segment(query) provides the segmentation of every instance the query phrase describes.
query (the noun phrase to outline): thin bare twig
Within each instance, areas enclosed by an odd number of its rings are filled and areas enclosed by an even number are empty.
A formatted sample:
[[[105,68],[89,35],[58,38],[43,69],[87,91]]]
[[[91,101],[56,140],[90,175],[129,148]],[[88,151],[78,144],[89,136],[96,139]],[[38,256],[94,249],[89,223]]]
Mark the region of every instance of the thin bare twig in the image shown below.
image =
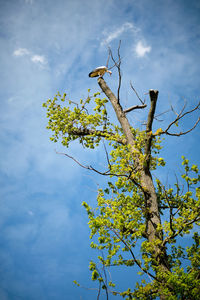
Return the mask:
[[[154,119],[159,122],[162,122],[164,120],[159,120],[158,117],[172,110],[170,109],[168,110],[167,110],[161,113],[154,116]]]
[[[141,270],[155,280],[159,282],[161,281],[157,279],[154,275],[150,273],[141,266],[141,265],[136,258],[132,250],[128,245],[124,239],[120,237],[120,236],[116,231],[114,228],[110,228],[106,226],[109,229],[114,232],[114,233],[129,250],[131,254],[131,255],[133,258],[133,260],[138,266]]]
[[[107,69],[108,67],[110,56],[110,50],[109,52],[107,61],[106,65]]]
[[[99,287],[98,291],[97,300],[99,300],[100,295],[101,291],[101,281],[99,281]]]
[[[158,114],[153,118],[156,118],[172,110],[170,109],[167,110],[159,114]]]
[[[118,104],[120,100],[120,96],[121,80],[121,59],[120,52],[121,40],[119,41],[118,52],[118,61],[117,63],[113,56],[111,48],[109,46],[109,52],[113,62],[114,62],[114,66],[112,67],[116,66],[118,70],[119,81],[118,84],[117,96]]]
[[[117,67],[118,69],[119,79],[118,90],[118,94],[117,92],[118,96],[118,103],[120,99],[120,95],[121,81],[121,69],[120,68],[121,64],[120,49],[121,44],[121,40],[120,40],[118,48],[118,56],[119,62]]]
[[[91,166],[86,166],[82,164],[77,160],[73,157],[69,155],[66,153],[59,152],[55,151],[57,155],[58,154],[66,156],[71,159],[75,162],[80,166],[85,169],[93,171],[101,175],[109,176],[124,177],[129,178],[130,175],[121,174],[109,173],[109,170],[108,170],[104,172],[99,171],[94,168],[90,165]]]
[[[108,165],[109,165],[109,169],[111,169],[111,166],[108,153],[104,142],[103,140],[104,149],[106,153],[106,157]]]
[[[130,85],[137,97],[142,104],[143,106],[145,103],[146,102],[142,100],[139,96],[137,92],[133,86],[130,80]]]
[[[103,270],[105,279],[104,284],[105,282],[106,294],[107,300],[108,300],[108,289],[107,285],[108,287],[107,280],[107,276],[105,268],[105,266],[106,265],[102,264],[103,266]],[[104,256],[103,251],[101,251],[103,259],[104,261]]]
[[[177,116],[178,118],[181,114],[182,116],[182,114],[185,109],[187,104],[186,101],[185,101],[183,106],[179,114],[176,112],[172,105],[171,104],[171,109]]]

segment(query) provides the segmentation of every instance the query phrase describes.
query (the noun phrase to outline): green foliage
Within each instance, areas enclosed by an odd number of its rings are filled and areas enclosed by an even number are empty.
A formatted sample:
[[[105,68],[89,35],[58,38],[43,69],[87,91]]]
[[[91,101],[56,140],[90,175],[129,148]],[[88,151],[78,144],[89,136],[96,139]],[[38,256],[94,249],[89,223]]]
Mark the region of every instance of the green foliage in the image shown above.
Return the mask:
[[[49,99],[42,105],[47,108],[47,118],[49,118],[47,129],[50,129],[53,133],[51,140],[56,143],[60,137],[61,141],[64,146],[68,147],[70,142],[78,139],[80,143],[84,146],[88,148],[93,148],[98,145],[101,139],[101,134],[106,139],[108,134],[112,135],[112,130],[108,132],[110,124],[105,106],[108,100],[99,98],[99,93],[96,93],[92,96],[88,95],[87,100],[80,99],[79,103],[72,102],[72,101],[66,98],[66,93],[62,96],[58,93],[53,100]],[[88,105],[91,101],[96,104],[89,113]],[[63,106],[66,102],[70,106]],[[111,137],[114,141],[115,136]],[[102,128],[105,130],[102,133]]]
[[[119,295],[126,299],[155,299],[160,295],[166,295],[167,299],[199,299],[200,285],[200,263],[199,236],[196,231],[200,221],[200,195],[198,167],[194,165],[190,166],[186,158],[182,156],[184,171],[180,181],[169,187],[164,186],[159,179],[155,179],[156,194],[160,213],[162,217],[162,223],[155,229],[163,238],[154,240],[150,242],[147,237],[146,226],[148,211],[145,201],[145,191],[141,184],[141,168],[138,168],[138,157],[140,166],[145,165],[146,159],[144,150],[147,137],[147,132],[131,128],[135,141],[135,152],[131,151],[131,146],[127,142],[121,128],[111,123],[108,116],[106,105],[108,101],[99,97],[99,92],[92,96],[88,95],[86,100],[81,99],[78,104],[66,99],[66,93],[62,96],[58,93],[53,100],[49,99],[44,105],[47,109],[47,116],[49,120],[47,128],[54,132],[50,140],[57,142],[60,138],[63,145],[68,147],[70,142],[77,140],[84,146],[92,149],[99,145],[102,139],[106,140],[112,148],[109,161],[107,174],[111,175],[106,187],[98,189],[97,205],[94,209],[85,202],[82,203],[88,213],[89,225],[91,232],[91,248],[96,249],[102,254],[98,256],[98,263],[91,261],[89,266],[92,280],[101,283],[103,289],[110,292],[114,295]],[[106,268],[114,266],[133,267],[143,278],[132,291],[129,287],[126,291],[118,292],[115,288],[115,284],[111,280],[107,283],[105,276]],[[161,141],[159,135],[152,136],[150,164],[150,170],[156,170],[157,166],[165,166],[165,161],[159,155]],[[185,248],[181,246],[183,239],[192,234],[194,242]],[[160,267],[160,261],[166,259],[169,267],[167,271]],[[160,249],[160,253],[155,253],[155,246]],[[167,258],[163,256],[167,248]],[[65,102],[69,106],[63,106]]]
[[[161,291],[169,297],[168,299],[177,299],[177,296],[194,299],[198,299],[200,281],[200,277],[199,260],[200,262],[199,236],[197,232],[194,233],[194,243],[191,247],[183,248],[179,245],[180,237],[190,233],[195,223],[199,223],[200,191],[199,187],[194,188],[200,182],[200,176],[193,177],[189,174],[198,172],[196,166],[189,167],[188,161],[184,160],[185,172],[182,176],[187,183],[187,189],[184,193],[180,194],[180,186],[176,183],[174,188],[165,189],[157,179],[157,192],[159,195],[160,205],[166,212],[162,228],[156,229],[164,232],[164,238],[162,243],[165,248],[168,244],[171,272],[165,274],[161,270],[157,272],[157,278],[165,278],[165,285],[161,285],[155,279],[152,283],[138,284],[134,292],[124,292],[120,294],[123,296],[131,295],[132,299],[155,299]],[[145,209],[143,196],[138,188],[133,184],[127,185],[118,180],[114,183],[109,182],[108,186],[105,190],[99,189],[97,199],[98,203],[97,208],[93,209],[84,203],[88,213],[89,221],[89,226],[91,230],[91,238],[97,236],[96,241],[91,243],[91,247],[103,251],[104,249],[107,254],[106,258],[99,257],[100,263],[107,267],[110,266],[123,265],[129,267],[134,265],[141,266],[142,271],[141,275],[152,269],[156,270],[152,249],[155,244],[153,244],[144,239],[145,233]],[[141,251],[140,259],[136,259],[135,248],[140,243]],[[127,251],[131,256],[127,260]],[[110,199],[107,195],[111,195]]]

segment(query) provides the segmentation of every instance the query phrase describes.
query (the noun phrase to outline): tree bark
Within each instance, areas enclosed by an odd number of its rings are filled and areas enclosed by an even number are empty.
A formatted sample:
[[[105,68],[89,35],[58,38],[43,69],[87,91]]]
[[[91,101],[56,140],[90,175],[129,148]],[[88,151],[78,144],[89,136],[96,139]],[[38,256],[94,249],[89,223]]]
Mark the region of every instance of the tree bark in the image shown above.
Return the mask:
[[[146,156],[146,162],[141,164],[139,158],[136,154],[136,162],[140,168],[141,172],[141,184],[143,191],[146,203],[146,232],[147,238],[149,242],[155,242],[154,251],[153,255],[156,262],[161,267],[162,271],[169,271],[169,267],[168,267],[166,250],[161,248],[156,244],[156,240],[163,241],[163,236],[162,231],[157,231],[158,225],[161,225],[161,221],[158,206],[158,201],[150,169],[151,148],[152,142],[152,127],[156,106],[157,99],[158,95],[158,91],[150,90],[149,94],[151,102],[151,107],[148,116],[146,131],[147,136],[146,139],[146,144],[144,152]],[[130,124],[121,106],[116,97],[107,85],[103,78],[99,76],[98,83],[100,87],[110,101],[113,107],[117,117],[120,123],[127,140],[127,144],[131,145],[133,154],[139,153],[135,146],[135,139],[132,133]],[[165,296],[160,295],[160,299],[166,299]]]

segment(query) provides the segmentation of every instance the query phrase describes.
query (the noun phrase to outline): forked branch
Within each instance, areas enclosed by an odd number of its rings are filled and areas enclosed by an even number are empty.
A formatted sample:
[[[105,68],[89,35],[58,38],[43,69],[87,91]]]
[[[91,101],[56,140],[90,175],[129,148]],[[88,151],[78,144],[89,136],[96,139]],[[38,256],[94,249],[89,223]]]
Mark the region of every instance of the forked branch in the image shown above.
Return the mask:
[[[189,129],[185,131],[181,131],[178,133],[173,133],[169,132],[169,131],[172,126],[172,125],[177,124],[177,122],[187,115],[192,113],[197,110],[199,110],[200,105],[200,101],[194,108],[184,113],[183,112],[186,106],[185,103],[180,113],[178,115],[174,110],[172,106],[172,109],[175,113],[177,116],[168,126],[165,130],[160,130],[159,132],[160,136],[162,134],[164,134],[172,136],[179,136],[184,135],[190,132],[195,129],[198,124],[200,121],[200,117],[198,117],[198,118],[194,125]],[[156,135],[158,134],[154,134],[154,136]]]

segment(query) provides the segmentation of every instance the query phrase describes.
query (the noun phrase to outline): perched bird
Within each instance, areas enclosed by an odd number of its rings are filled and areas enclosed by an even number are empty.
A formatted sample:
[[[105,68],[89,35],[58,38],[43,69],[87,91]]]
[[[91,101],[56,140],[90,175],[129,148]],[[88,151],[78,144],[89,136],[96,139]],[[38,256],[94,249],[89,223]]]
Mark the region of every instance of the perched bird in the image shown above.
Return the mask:
[[[105,66],[101,66],[99,67],[98,67],[91,72],[89,73],[89,77],[96,77],[100,76],[102,77],[106,72],[110,74],[111,76],[112,72]]]

